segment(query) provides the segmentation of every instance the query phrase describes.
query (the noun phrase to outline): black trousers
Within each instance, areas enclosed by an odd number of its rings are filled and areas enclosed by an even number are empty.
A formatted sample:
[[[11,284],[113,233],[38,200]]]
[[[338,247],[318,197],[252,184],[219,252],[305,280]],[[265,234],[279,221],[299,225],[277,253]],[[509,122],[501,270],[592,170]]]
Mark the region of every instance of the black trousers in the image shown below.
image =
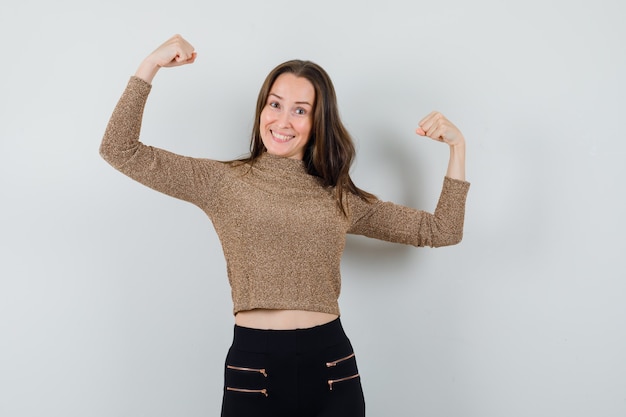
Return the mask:
[[[337,319],[327,324],[307,329],[287,330],[260,330],[235,326],[233,343],[228,353],[225,364],[224,393],[221,417],[364,417],[365,407],[360,378],[353,349],[342,327],[341,320]]]

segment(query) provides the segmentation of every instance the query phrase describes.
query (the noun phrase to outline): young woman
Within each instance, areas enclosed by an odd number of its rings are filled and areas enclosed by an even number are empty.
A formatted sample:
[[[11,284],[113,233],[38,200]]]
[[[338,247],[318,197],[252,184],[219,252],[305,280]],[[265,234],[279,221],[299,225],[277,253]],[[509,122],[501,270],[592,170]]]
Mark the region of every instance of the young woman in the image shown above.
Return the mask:
[[[326,72],[316,64],[306,61],[289,61],[278,66],[267,76],[258,98],[249,158],[227,162],[186,157],[142,144],[139,139],[143,110],[155,75],[160,68],[193,63],[196,57],[194,48],[177,34],[159,47],[143,61],[125,90],[110,119],[100,149],[103,158],[126,175],[156,190],[197,205],[210,217],[222,244],[232,291],[235,318],[234,339],[226,358],[222,417],[265,416],[358,417],[366,413],[354,352],[339,320],[340,262],[347,232],[415,246],[444,246],[458,243],[462,237],[466,194],[470,185],[465,180],[465,141],[461,132],[440,113],[433,112],[419,123],[417,133],[450,145],[450,159],[440,199],[433,214],[382,201],[355,186],[348,174],[355,150],[351,138],[339,119],[334,87]]]

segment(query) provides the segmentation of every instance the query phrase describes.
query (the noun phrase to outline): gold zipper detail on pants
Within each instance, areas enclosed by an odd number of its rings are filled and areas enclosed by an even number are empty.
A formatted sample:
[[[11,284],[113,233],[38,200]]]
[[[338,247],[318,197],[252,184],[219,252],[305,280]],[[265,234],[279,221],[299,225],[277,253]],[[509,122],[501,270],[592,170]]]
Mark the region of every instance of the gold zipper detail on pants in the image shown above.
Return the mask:
[[[268,397],[267,389],[248,389],[236,388],[226,387],[227,390],[230,391],[246,393],[257,393],[262,394],[266,397]]]
[[[229,365],[227,365],[228,370],[229,369],[241,371],[250,372],[254,372],[261,373],[264,377],[268,377],[265,369],[264,368],[260,369],[252,368],[240,367]]]
[[[333,384],[346,381],[359,377],[359,376],[358,372],[357,374],[350,376],[334,380],[328,380],[329,388],[331,392],[333,389]]]
[[[328,367],[333,367],[340,363],[349,359],[355,356],[355,353],[351,353],[351,354],[347,356],[340,359],[336,360],[332,362],[327,362],[326,365]]]

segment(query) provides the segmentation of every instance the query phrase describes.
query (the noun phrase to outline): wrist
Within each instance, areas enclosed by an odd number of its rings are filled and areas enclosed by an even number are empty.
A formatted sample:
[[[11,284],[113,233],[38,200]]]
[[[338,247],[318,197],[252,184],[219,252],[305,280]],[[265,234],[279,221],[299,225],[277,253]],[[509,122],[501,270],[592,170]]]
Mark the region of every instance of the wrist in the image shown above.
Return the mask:
[[[465,145],[465,141],[463,140],[456,143],[450,144],[449,143],[450,152],[453,154],[457,154],[463,156],[465,155],[466,146]]]
[[[150,84],[152,83],[153,79],[157,73],[160,68],[160,66],[154,62],[148,56],[140,65],[136,71],[135,76],[142,79]]]
[[[465,181],[465,141],[460,142],[450,146],[450,156],[447,173],[446,175],[451,178],[460,180]]]

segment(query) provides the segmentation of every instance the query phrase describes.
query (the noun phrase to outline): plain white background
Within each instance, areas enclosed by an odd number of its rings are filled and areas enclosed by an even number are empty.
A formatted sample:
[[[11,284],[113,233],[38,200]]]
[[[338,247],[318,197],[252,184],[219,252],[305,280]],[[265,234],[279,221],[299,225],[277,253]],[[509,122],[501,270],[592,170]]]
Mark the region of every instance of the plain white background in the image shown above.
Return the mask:
[[[343,119],[357,141],[358,152],[352,175],[358,185],[386,200],[429,210],[434,209],[447,163],[446,147],[413,134],[419,120],[434,108],[443,112],[463,130],[468,141],[468,179],[473,183],[468,200],[464,242],[452,248],[419,249],[350,237],[343,262],[343,291],[340,300],[344,324],[354,344],[362,374],[369,416],[626,416],[626,284],[624,280],[624,117],[626,113],[625,3],[620,0],[543,1],[337,1],[295,2],[283,0],[216,2],[112,1],[12,1],[1,4],[0,21],[3,55],[0,82],[0,413],[3,417],[74,416],[217,416],[220,405],[223,361],[232,333],[231,302],[220,245],[207,217],[195,207],[144,188],[111,169],[98,155],[98,146],[113,107],[142,58],[174,33],[183,33],[199,51],[196,65],[161,72],[156,78],[144,121],[142,141],[183,154],[220,159],[234,158],[246,153],[257,92],[268,70],[290,58],[312,59],[327,69],[336,84]]]

